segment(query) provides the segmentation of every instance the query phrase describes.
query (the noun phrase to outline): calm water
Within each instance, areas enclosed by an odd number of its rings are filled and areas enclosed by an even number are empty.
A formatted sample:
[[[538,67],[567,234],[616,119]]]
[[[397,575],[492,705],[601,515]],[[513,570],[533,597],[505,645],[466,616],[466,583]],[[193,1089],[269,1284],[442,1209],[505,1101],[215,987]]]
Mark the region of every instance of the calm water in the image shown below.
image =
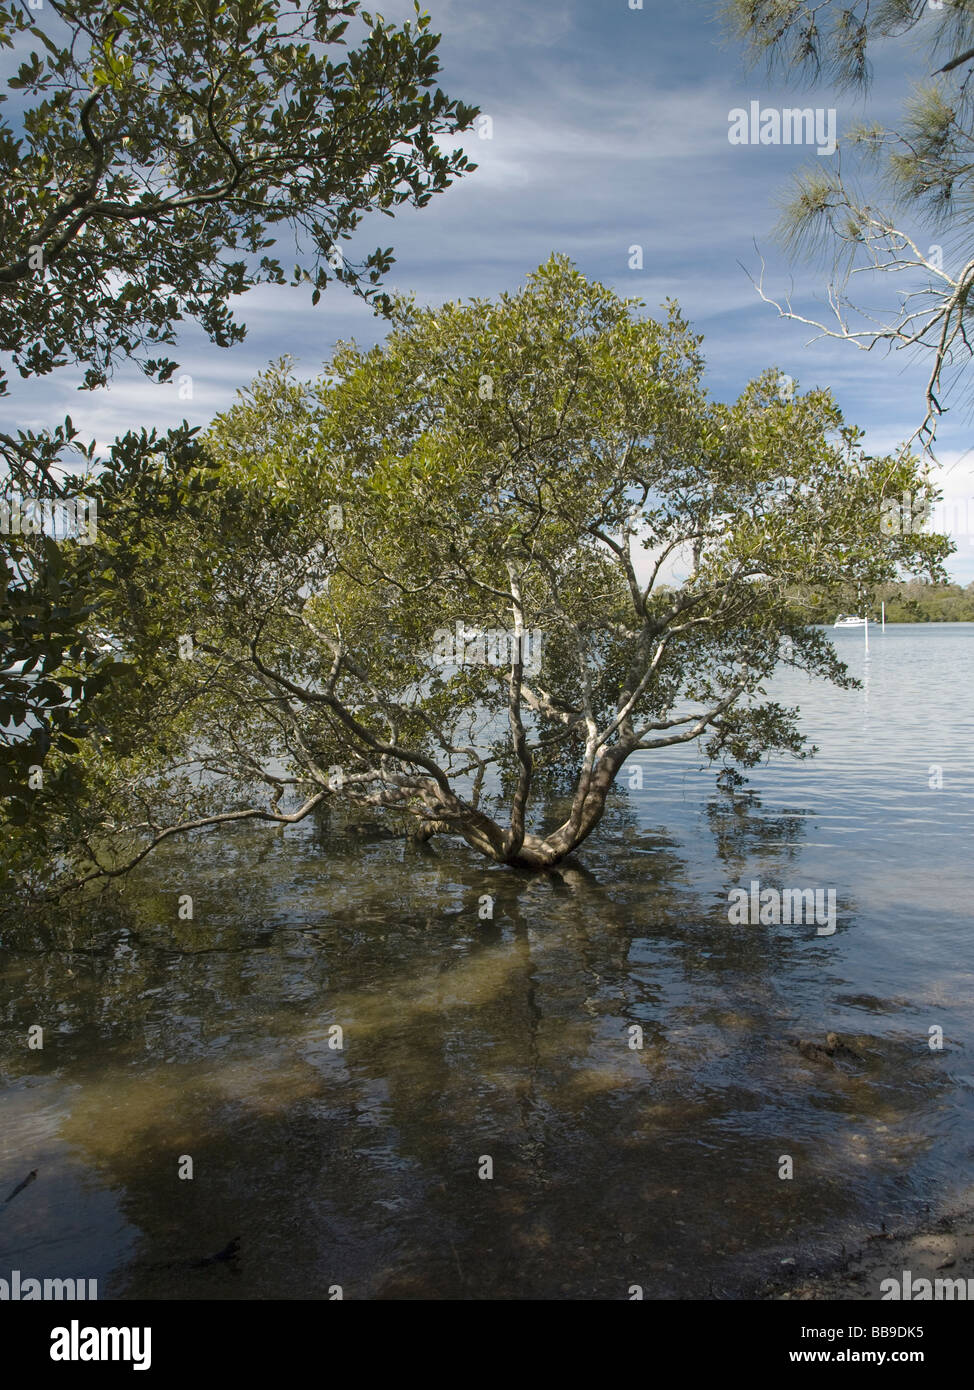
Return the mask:
[[[794,1258],[798,1267],[950,1199],[970,1178],[974,1140],[974,855],[974,624],[874,629],[864,691],[841,693],[790,674],[776,683],[775,697],[800,704],[820,755],[808,765],[774,759],[750,776],[755,800],[728,798],[692,750],[643,755],[644,787],[619,792],[601,829],[562,878],[529,878],[483,864],[470,850],[443,842],[434,855],[322,824],[280,831],[242,828],[161,852],[126,889],[129,919],[105,905],[96,921],[6,930],[0,944],[0,1200],[33,1168],[39,1179],[0,1210],[0,1275],[97,1277],[101,1297],[323,1298],[336,1283],[348,1298],[625,1298],[634,1282],[650,1297],[745,1296]],[[835,888],[839,929],[821,938],[813,925],[729,926],[728,890],[754,879],[766,886]],[[809,1059],[793,1044],[837,1031],[852,1052],[833,1066]],[[834,634],[855,675],[864,673],[862,631]],[[239,1235],[238,1259],[194,1267]],[[28,1027],[45,1026],[43,1051],[26,1049]],[[192,893],[194,921],[178,920],[177,898]],[[480,895],[494,897],[493,921],[478,920]],[[779,1156],[791,1155],[795,1178],[779,1180]],[[932,1025],[944,1028],[943,1052],[927,1046]],[[182,1155],[193,1157],[193,1180],[177,1176]],[[643,1050],[628,1047],[633,1024],[643,1027]],[[477,1177],[483,1156],[493,1159],[493,1180]],[[343,1049],[328,1046],[334,1024],[343,1028]]]

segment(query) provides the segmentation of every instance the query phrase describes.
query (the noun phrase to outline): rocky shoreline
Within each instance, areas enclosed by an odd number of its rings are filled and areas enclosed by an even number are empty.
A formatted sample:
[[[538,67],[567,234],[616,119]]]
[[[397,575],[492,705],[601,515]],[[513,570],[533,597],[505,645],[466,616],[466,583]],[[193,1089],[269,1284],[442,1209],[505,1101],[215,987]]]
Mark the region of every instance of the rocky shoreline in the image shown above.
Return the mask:
[[[770,1300],[893,1301],[963,1300],[974,1296],[974,1193],[964,1204],[945,1214],[918,1222],[914,1228],[879,1232],[865,1238],[854,1249],[811,1272],[799,1272],[790,1279],[780,1278],[770,1282],[758,1297]]]

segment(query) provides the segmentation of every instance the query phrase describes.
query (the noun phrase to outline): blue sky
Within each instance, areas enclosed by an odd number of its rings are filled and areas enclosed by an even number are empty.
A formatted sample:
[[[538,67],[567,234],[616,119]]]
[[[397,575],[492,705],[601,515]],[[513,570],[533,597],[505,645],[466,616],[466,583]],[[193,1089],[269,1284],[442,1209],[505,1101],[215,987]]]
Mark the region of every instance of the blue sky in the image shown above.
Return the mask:
[[[569,255],[584,273],[643,299],[652,314],[666,297],[676,298],[704,340],[710,390],[724,399],[736,395],[751,377],[772,364],[796,379],[800,388],[830,385],[849,420],[864,427],[871,449],[891,448],[911,434],[922,418],[923,363],[859,352],[849,344],[821,341],[809,345],[810,330],[782,320],[757,297],[746,271],[759,268],[755,241],[768,261],[768,288],[785,292],[793,280],[795,307],[808,312],[825,288],[822,268],[785,262],[771,241],[779,201],[793,171],[818,158],[813,149],[730,145],[727,114],[747,105],[836,107],[840,135],[863,116],[894,124],[910,80],[925,76],[923,54],[913,39],[887,43],[877,58],[875,83],[866,99],[775,81],[747,68],[740,48],[721,27],[716,0],[646,1],[635,11],[628,0],[426,0],[435,30],[441,33],[441,84],[450,95],[480,106],[492,121],[491,139],[466,135],[461,143],[480,168],[422,209],[364,223],[356,247],[393,244],[397,261],[388,283],[429,303],[513,289],[554,250]],[[77,374],[66,371],[16,391],[3,413],[7,427],[51,423],[52,413],[69,411],[76,424],[103,444],[128,427],[188,420],[203,425],[271,359],[289,352],[303,375],[313,376],[340,337],[371,343],[383,337],[383,324],[343,288],[330,289],[314,309],[308,293],[265,286],[244,297],[239,310],[250,331],[244,344],[223,352],[188,327],[173,355],[193,380],[193,400],[179,400],[176,385],[149,384],[136,370],[121,371],[106,392],[76,393]],[[959,547],[948,568],[962,583],[974,580],[974,477],[970,414],[960,400],[941,425],[939,450],[949,523]],[[411,17],[412,5],[399,0],[378,7],[387,19]],[[920,245],[950,239],[913,225]],[[629,269],[629,247],[642,246],[643,270]]]

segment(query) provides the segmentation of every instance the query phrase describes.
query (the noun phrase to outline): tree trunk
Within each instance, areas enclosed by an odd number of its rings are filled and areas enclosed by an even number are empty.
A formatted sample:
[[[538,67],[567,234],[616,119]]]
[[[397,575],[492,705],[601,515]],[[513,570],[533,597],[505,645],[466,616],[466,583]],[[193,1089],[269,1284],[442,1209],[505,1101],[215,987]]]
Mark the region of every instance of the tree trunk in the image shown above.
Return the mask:
[[[605,752],[590,776],[590,781],[581,804],[564,824],[545,838],[526,834],[519,850],[514,856],[498,859],[513,866],[538,871],[553,867],[577,849],[602,820],[607,798],[619,770],[632,750],[628,745],[618,744]]]

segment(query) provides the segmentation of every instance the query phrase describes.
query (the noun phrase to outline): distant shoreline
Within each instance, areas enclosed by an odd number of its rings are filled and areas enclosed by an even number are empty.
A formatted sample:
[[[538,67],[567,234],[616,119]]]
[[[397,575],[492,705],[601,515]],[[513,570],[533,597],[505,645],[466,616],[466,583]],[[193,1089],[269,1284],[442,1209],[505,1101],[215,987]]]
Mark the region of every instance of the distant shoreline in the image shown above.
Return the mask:
[[[911,626],[974,625],[974,618],[935,618],[937,619],[902,617],[892,618],[887,615],[885,622],[886,627],[896,625]],[[881,618],[869,618],[870,626],[881,626]],[[831,630],[834,626],[834,619],[833,622],[821,624]]]

